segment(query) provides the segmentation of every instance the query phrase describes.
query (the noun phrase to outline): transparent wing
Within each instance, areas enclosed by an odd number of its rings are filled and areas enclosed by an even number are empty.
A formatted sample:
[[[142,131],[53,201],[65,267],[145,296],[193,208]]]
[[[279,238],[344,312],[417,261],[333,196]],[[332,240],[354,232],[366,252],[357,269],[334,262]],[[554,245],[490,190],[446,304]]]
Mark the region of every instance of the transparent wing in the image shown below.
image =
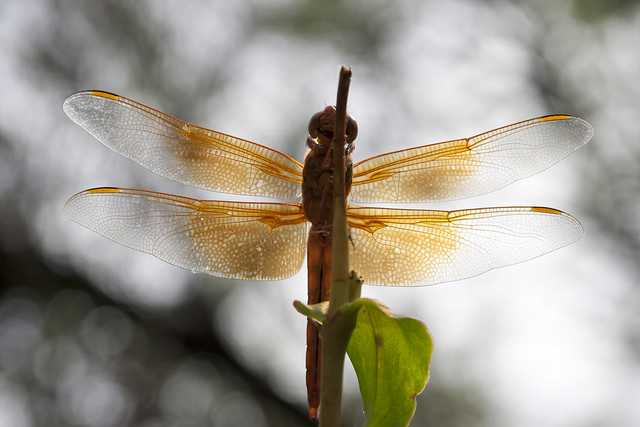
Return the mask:
[[[497,129],[471,138],[439,143],[381,155],[363,161],[354,166],[351,201],[375,203],[380,202],[424,202],[465,198],[494,191],[513,182],[544,170],[587,143],[593,134],[593,128],[587,121],[573,116],[555,115],[528,120]]]
[[[99,188],[78,193],[67,201],[63,210],[70,219],[122,245],[151,254],[167,262],[193,271],[226,278],[262,280],[282,279],[293,275],[300,270],[305,254],[307,227],[300,204],[246,203],[206,201],[147,191],[116,188]]]
[[[189,124],[154,109],[120,96],[100,91],[77,92],[67,98],[63,106],[65,112],[71,119],[112,150],[138,163],[161,176],[194,186],[220,192],[268,197],[289,200],[299,196],[300,191],[302,165],[284,154],[255,143]]]
[[[362,208],[350,206],[348,210],[348,220],[352,245],[350,251],[351,267],[362,276],[366,284],[394,286],[420,286],[458,280],[474,276],[492,269],[528,260],[572,243],[583,235],[583,227],[574,217],[555,209],[531,207],[508,207],[465,210],[448,212],[444,211]]]

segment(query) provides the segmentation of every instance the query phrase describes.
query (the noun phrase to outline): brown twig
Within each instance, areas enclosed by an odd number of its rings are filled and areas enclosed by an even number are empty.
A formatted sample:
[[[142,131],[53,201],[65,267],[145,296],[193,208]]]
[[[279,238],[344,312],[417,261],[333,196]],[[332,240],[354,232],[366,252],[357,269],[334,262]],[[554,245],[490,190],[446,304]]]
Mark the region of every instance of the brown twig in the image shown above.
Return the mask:
[[[327,318],[322,330],[322,355],[320,421],[322,427],[340,427],[342,393],[343,371],[346,349],[352,329],[340,316],[340,309],[349,302],[349,279],[350,275],[348,253],[348,236],[346,216],[345,173],[345,154],[346,110],[348,94],[351,76],[351,70],[343,66],[340,73],[336,107],[336,121],[334,130],[333,149],[333,227],[332,231],[333,245],[333,257],[331,289]]]

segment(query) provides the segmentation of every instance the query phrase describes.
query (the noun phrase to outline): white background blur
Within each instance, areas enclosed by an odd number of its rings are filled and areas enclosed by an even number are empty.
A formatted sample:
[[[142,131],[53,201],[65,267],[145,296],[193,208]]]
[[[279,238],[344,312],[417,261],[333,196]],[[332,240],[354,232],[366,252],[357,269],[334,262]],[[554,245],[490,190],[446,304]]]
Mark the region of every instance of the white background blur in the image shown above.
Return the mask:
[[[585,225],[585,237],[573,245],[540,258],[463,281],[424,288],[363,288],[363,296],[380,299],[396,312],[424,320],[436,341],[430,381],[419,400],[414,425],[465,426],[640,426],[640,48],[640,3],[632,1],[382,0],[125,1],[11,0],[0,3],[0,246],[2,250],[0,294],[0,427],[50,425],[106,426],[139,425],[285,425],[259,397],[268,391],[300,417],[286,418],[288,425],[305,425],[304,354],[305,319],[292,308],[292,301],[306,299],[306,272],[282,282],[234,282],[196,275],[117,245],[71,222],[61,212],[65,200],[77,191],[98,186],[132,187],[204,198],[242,199],[195,190],[160,178],[105,148],[73,123],[61,112],[64,98],[77,90],[100,89],[123,95],[193,123],[269,146],[302,161],[308,117],[335,101],[339,65],[353,67],[348,111],[360,124],[354,161],[402,148],[470,136],[513,122],[553,113],[578,115],[592,122],[596,134],[588,145],[545,172],[488,195],[446,204],[423,206],[438,209],[518,205],[549,206],[571,213]],[[214,351],[192,346],[189,306],[204,305],[206,329],[219,336],[232,366],[254,376],[265,391],[227,375]],[[363,423],[354,374],[349,373],[346,388],[354,395],[345,402],[345,426]]]

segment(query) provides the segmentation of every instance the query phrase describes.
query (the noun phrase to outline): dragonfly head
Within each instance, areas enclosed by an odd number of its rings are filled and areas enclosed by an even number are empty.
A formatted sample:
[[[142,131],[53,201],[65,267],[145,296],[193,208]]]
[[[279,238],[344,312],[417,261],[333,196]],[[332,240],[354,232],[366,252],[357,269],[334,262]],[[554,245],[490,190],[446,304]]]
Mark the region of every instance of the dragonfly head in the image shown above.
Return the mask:
[[[309,135],[314,138],[316,138],[321,135],[329,141],[333,139],[335,124],[336,109],[335,106],[327,106],[324,110],[316,113],[310,119],[308,127]],[[349,145],[356,139],[358,130],[357,123],[354,119],[347,115],[346,122],[346,141]]]

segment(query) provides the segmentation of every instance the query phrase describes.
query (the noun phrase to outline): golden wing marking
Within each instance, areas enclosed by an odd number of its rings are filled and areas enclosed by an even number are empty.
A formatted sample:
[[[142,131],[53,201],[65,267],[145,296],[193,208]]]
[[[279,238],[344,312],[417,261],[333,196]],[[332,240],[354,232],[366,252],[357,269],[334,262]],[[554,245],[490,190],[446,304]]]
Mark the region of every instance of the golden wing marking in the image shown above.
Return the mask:
[[[425,202],[466,198],[490,192],[546,169],[582,146],[593,136],[593,129],[587,121],[573,116],[555,115],[528,120],[490,131],[471,138],[450,141],[388,153],[365,160],[354,166],[351,200],[355,202],[380,203]]]
[[[284,154],[261,145],[245,140],[186,123],[152,108],[123,97],[100,91],[86,91],[73,94],[66,99],[63,106],[65,112],[71,119],[112,150],[138,163],[157,174],[182,183],[214,191],[289,200],[299,196],[302,177],[302,165]]]
[[[567,245],[579,239],[583,233],[582,225],[572,216],[554,209],[534,207],[508,207],[445,211],[349,207],[347,211],[351,242],[350,253],[351,268],[361,273],[366,284],[394,286],[420,286],[458,280],[474,276],[491,269],[525,261]]]
[[[226,278],[260,280],[277,280],[292,276],[300,270],[304,259],[307,233],[307,223],[299,204],[262,203],[247,203],[200,200],[160,193],[139,190],[116,188],[98,188],[78,193],[66,202],[64,212],[74,221],[122,245],[151,254],[169,263],[194,271]]]

